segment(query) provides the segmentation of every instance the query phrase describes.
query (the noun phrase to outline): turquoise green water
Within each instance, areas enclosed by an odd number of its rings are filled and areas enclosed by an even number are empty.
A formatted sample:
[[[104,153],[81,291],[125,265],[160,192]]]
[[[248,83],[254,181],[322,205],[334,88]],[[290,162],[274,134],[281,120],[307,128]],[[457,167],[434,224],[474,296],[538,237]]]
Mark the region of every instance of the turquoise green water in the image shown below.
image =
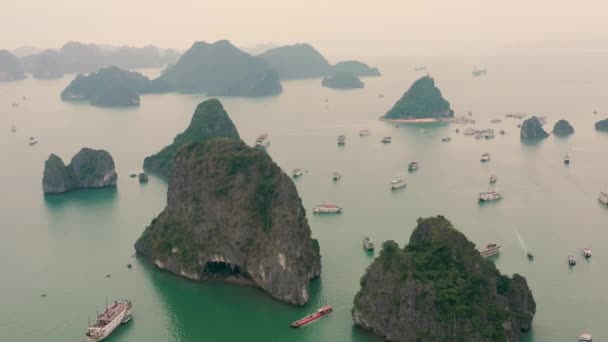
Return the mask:
[[[59,93],[71,79],[49,81],[31,80],[0,85],[0,154],[3,166],[0,179],[0,267],[0,341],[81,341],[88,321],[107,298],[131,298],[135,305],[135,318],[107,341],[377,341],[374,337],[352,326],[350,311],[361,275],[373,258],[362,250],[361,237],[368,234],[378,243],[392,238],[403,245],[408,239],[417,217],[444,214],[477,245],[495,241],[504,246],[496,262],[501,271],[526,275],[539,308],[527,341],[574,341],[583,329],[592,332],[598,341],[608,336],[603,308],[607,307],[608,265],[608,210],[597,202],[597,192],[608,187],[607,135],[594,132],[592,123],[608,115],[608,67],[605,55],[553,55],[447,56],[370,61],[382,68],[384,77],[363,79],[367,86],[363,90],[337,91],[319,87],[319,80],[285,82],[283,95],[261,99],[221,98],[244,140],[251,144],[259,133],[270,133],[270,154],[286,172],[299,167],[309,171],[296,182],[306,209],[323,202],[334,202],[346,208],[342,216],[308,216],[313,234],[320,241],[323,266],[322,278],[313,282],[311,303],[302,309],[279,303],[255,288],[217,283],[194,283],[157,270],[138,258],[132,258],[134,241],[165,205],[166,182],[154,177],[144,186],[127,176],[140,168],[144,157],[159,150],[187,126],[196,105],[206,98],[199,95],[143,95],[140,108],[105,109],[59,101]],[[473,111],[478,127],[504,128],[508,133],[487,142],[453,133],[457,125],[394,126],[377,120],[418,76],[411,66],[425,63],[457,113]],[[44,198],[41,187],[43,164],[51,151],[67,161],[83,146],[108,149],[115,159],[120,180],[116,189],[81,191]],[[577,132],[567,140],[551,137],[534,145],[520,143],[515,119],[504,119],[504,113],[520,111],[548,116],[549,129],[557,119],[568,118]],[[290,330],[289,323],[326,303],[335,307],[335,313],[303,329]],[[479,206],[475,194],[488,189],[488,176],[498,174],[497,188],[506,196],[501,202]],[[397,192],[389,191],[389,181],[404,176],[409,187]],[[486,77],[474,78],[469,75],[473,65],[484,65],[490,70]],[[579,256],[582,247],[593,247],[594,255],[588,263]],[[409,160],[419,160],[420,171],[407,174],[406,167]],[[565,264],[568,252],[578,256],[578,265],[571,269]],[[339,149],[335,141],[338,134],[347,134],[347,145]],[[492,160],[486,164],[479,163],[480,153],[491,152]],[[533,251],[537,259],[530,264],[525,256],[525,247]],[[385,146],[379,142],[383,135],[392,135],[393,143]],[[342,172],[342,180],[336,184],[331,181],[333,171]],[[573,161],[568,168],[561,162],[567,150]],[[359,138],[359,129],[371,128],[372,136]],[[29,136],[36,136],[40,144],[31,148],[27,143]],[[491,118],[503,118],[502,124],[490,124]],[[439,140],[449,134],[453,139],[447,144]],[[17,125],[17,133],[10,133],[10,125]],[[21,107],[9,106],[17,100]]]

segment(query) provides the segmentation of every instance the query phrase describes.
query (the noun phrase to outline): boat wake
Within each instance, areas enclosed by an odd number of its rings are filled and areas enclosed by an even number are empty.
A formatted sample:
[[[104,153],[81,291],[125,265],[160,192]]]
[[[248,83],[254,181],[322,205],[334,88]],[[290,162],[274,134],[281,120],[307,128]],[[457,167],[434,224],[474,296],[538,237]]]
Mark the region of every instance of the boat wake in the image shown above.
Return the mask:
[[[526,247],[521,235],[517,229],[514,229],[515,233],[522,248],[525,253],[527,253],[528,252],[527,247]]]

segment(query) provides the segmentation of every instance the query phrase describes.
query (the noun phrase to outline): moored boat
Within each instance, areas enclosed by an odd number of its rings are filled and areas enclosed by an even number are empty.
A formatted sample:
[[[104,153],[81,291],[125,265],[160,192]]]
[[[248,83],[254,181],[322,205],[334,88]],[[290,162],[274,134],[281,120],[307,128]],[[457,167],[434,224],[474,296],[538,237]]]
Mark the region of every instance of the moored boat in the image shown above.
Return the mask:
[[[466,128],[463,134],[466,135],[475,135],[479,132],[475,129],[471,128],[467,128],[467,130]]]
[[[122,323],[126,323],[130,321],[132,317],[132,302],[129,300],[116,300],[106,308],[103,313],[100,314],[93,325],[89,326],[85,335],[88,342],[95,342],[103,340],[107,337]]]
[[[589,248],[583,248],[582,253],[582,255],[586,258],[590,258],[592,255],[592,250]]]
[[[527,257],[529,261],[533,261],[534,260],[534,256],[533,256],[532,252],[528,251],[527,253]]]
[[[442,142],[447,142],[451,141],[451,137],[444,137],[443,139],[442,137]]]
[[[502,129],[498,132],[502,135],[506,135],[504,134],[506,133],[504,129]]]
[[[346,139],[345,135],[339,135],[338,138],[338,145],[344,145],[345,143],[345,139]]]
[[[382,138],[381,142],[384,143],[390,143],[392,142],[392,138],[390,136],[386,136]]]
[[[503,121],[500,119],[493,119],[489,122],[494,123],[500,123]]]
[[[472,72],[472,75],[475,76],[482,76],[487,74],[487,69],[483,68],[479,68],[475,67]]]
[[[410,171],[414,171],[418,169],[419,167],[419,163],[417,161],[413,161],[408,164],[408,170]]]
[[[480,158],[481,162],[486,162],[491,160],[491,157],[490,153],[486,153],[482,154]]]
[[[12,125],[11,130],[11,132],[16,132],[16,126],[14,125]]]
[[[500,248],[501,246],[495,243],[490,243],[486,245],[486,246],[479,250],[481,256],[485,258],[490,257],[496,255],[500,253]]]
[[[362,240],[363,248],[366,250],[374,250],[375,246],[374,243],[370,237],[365,236]]]
[[[148,175],[144,172],[145,173],[140,173],[139,176],[139,182],[142,183],[146,183],[150,180],[149,179]]]
[[[405,181],[401,179],[397,180],[393,180],[391,183],[391,189],[393,189],[393,190],[401,188],[406,187],[406,184],[407,185]]]
[[[303,175],[303,171],[299,168],[292,170],[292,176],[295,178],[299,177]]]
[[[268,147],[270,143],[269,136],[268,134],[262,134],[258,136],[255,142],[255,146],[260,148],[264,148]]]
[[[478,198],[480,202],[492,201],[502,199],[502,197],[503,197],[501,193],[494,191],[489,191],[487,192],[483,192],[479,193]]]
[[[29,145],[31,145],[32,146],[37,144],[37,141],[35,137],[30,137],[29,140]]]
[[[571,267],[572,266],[576,265],[576,259],[574,255],[573,254],[569,254],[568,257],[568,263]]]
[[[361,137],[370,135],[371,133],[372,132],[368,129],[363,129],[365,130],[361,130],[359,133]]]
[[[600,192],[599,197],[598,195],[598,200],[602,203],[608,205],[608,192],[602,192],[604,191]]]
[[[333,181],[337,181],[341,179],[341,174],[337,172],[334,172],[333,175],[332,179]]]
[[[497,176],[495,175],[491,175],[489,181],[490,184],[493,184],[497,182]]]
[[[314,207],[313,208],[313,213],[341,213],[343,209],[341,207],[334,204],[322,204]]]
[[[323,306],[314,313],[293,322],[290,326],[293,328],[298,328],[311,323],[324,316],[332,312],[333,308],[330,306]]]
[[[587,333],[582,333],[579,337],[578,342],[592,342],[592,335]]]
[[[568,153],[567,153],[564,158],[564,164],[568,165],[570,162],[570,158]]]

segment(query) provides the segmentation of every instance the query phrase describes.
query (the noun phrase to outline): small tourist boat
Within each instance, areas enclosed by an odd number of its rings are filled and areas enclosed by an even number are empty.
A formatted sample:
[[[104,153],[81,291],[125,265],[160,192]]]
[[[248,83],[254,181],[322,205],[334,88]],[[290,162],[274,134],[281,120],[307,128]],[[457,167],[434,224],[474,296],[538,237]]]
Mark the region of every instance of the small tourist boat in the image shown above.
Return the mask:
[[[479,251],[482,257],[485,258],[490,257],[496,255],[500,253],[500,248],[501,246],[495,243],[490,243],[480,250]]]
[[[487,69],[483,68],[479,68],[475,67],[472,72],[472,75],[475,76],[482,76],[487,74]]]
[[[148,175],[144,172],[145,173],[140,173],[139,176],[139,182],[142,183],[146,183],[150,180],[149,179]]]
[[[490,139],[495,138],[495,137],[494,133],[485,133],[484,135],[485,139]]]
[[[298,320],[293,322],[290,326],[293,328],[298,328],[311,323],[327,315],[333,311],[333,308],[330,306],[323,306],[314,313],[307,316]]]
[[[12,125],[11,130],[11,132],[16,132],[16,126],[14,125]]]
[[[337,141],[338,139],[338,145],[343,146],[341,145],[345,145],[345,139],[346,139],[345,135],[339,135]]]
[[[568,263],[571,267],[572,266],[576,265],[576,259],[574,255],[573,254],[569,254],[568,257]]]
[[[582,333],[579,337],[578,342],[592,342],[592,335],[587,333]]]
[[[582,255],[586,258],[590,258],[592,255],[592,250],[589,248],[583,248],[582,253]]]
[[[342,207],[332,204],[322,204],[314,207],[313,208],[313,213],[341,213],[343,209]]]
[[[29,145],[32,146],[37,144],[38,143],[35,137],[30,137],[29,140]]]
[[[490,191],[486,192],[483,192],[479,193],[478,198],[480,202],[482,202],[493,201],[502,199],[502,194],[496,191]]]
[[[127,266],[127,268],[131,269],[132,268],[132,264],[130,263],[128,263]]]
[[[529,261],[533,261],[534,259],[534,258],[533,254],[529,251],[527,253],[527,257]]]
[[[497,176],[495,175],[491,175],[489,181],[490,184],[493,184],[497,182]]]
[[[295,178],[299,177],[303,175],[303,171],[299,168],[297,168],[292,171],[292,176]]]
[[[480,158],[481,162],[487,162],[491,160],[491,156],[490,153],[485,152],[487,153],[482,154]]]
[[[371,133],[372,132],[368,129],[363,129],[365,130],[361,130],[359,133],[361,137],[370,135]]]
[[[564,158],[564,164],[568,165],[570,162],[570,158],[568,153],[567,153]]]
[[[447,142],[451,141],[451,137],[444,137],[443,139],[442,137],[442,142]]]
[[[129,322],[132,317],[132,302],[129,300],[116,300],[110,306],[106,305],[106,309],[97,318],[94,324],[89,326],[85,334],[88,342],[95,342],[100,341],[106,338],[121,324]]]
[[[504,134],[506,133],[504,129],[502,129],[498,132],[502,135],[506,135]]]
[[[414,171],[418,170],[419,166],[419,163],[417,161],[413,161],[408,164],[408,170],[410,171]]]
[[[381,142],[387,144],[385,143],[390,143],[392,142],[392,138],[390,136],[386,136],[382,138]]]
[[[494,123],[500,123],[503,121],[500,119],[493,119],[489,122]]]
[[[399,189],[405,187],[407,185],[405,181],[401,179],[397,180],[393,180],[391,183],[391,188],[392,190]]]
[[[255,142],[255,147],[261,148],[265,148],[269,146],[270,142],[269,135],[267,134],[262,134],[258,136]]]
[[[334,172],[332,178],[332,179],[334,182],[340,180],[341,178],[341,174],[337,172]]]
[[[362,241],[363,247],[365,250],[374,250],[375,246],[374,243],[371,238],[366,236],[367,237],[363,237]]]
[[[608,193],[603,191],[601,192],[600,193],[598,197],[598,200],[602,203],[608,205]]]

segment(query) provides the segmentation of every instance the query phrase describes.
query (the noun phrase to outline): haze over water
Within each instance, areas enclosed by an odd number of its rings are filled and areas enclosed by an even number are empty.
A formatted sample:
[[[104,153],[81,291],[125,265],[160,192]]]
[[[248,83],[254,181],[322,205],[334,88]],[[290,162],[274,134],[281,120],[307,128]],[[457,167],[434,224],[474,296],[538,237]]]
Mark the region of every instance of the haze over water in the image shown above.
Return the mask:
[[[604,310],[608,305],[608,252],[607,209],[597,202],[598,191],[608,188],[607,135],[594,131],[593,123],[608,116],[608,76],[607,53],[498,53],[491,55],[422,55],[364,60],[382,70],[382,78],[364,78],[365,89],[341,92],[320,87],[320,80],[283,81],[284,94],[263,98],[220,98],[244,141],[251,145],[259,133],[270,133],[269,153],[287,174],[296,167],[309,171],[296,182],[314,237],[320,241],[323,269],[321,278],[313,282],[310,304],[300,308],[279,303],[258,289],[220,283],[194,283],[158,270],[140,258],[132,258],[134,241],[165,205],[167,183],[153,176],[145,186],[127,176],[141,168],[144,157],[158,151],[187,127],[196,105],[207,98],[201,95],[168,94],[143,96],[139,108],[109,109],[59,101],[59,94],[73,77],[49,81],[30,79],[0,85],[0,152],[3,167],[0,182],[0,263],[4,275],[0,284],[0,341],[82,341],[89,317],[94,318],[96,305],[101,309],[106,297],[133,299],[134,320],[116,331],[107,341],[377,341],[375,337],[353,327],[349,312],[362,275],[373,257],[362,250],[361,237],[369,234],[378,244],[391,238],[404,246],[418,217],[443,214],[477,246],[494,241],[504,246],[495,262],[504,274],[520,273],[526,277],[538,306],[532,330],[524,339],[533,342],[574,341],[582,331],[590,331],[599,342],[608,336]],[[43,197],[41,185],[43,165],[50,152],[58,154],[67,162],[82,146],[107,149],[115,159],[119,179],[117,188],[74,192],[58,196]],[[439,88],[459,115],[472,111],[477,125],[431,125],[398,127],[378,120],[420,74],[413,70],[413,65],[427,65]],[[509,111],[548,116],[548,132],[557,119],[567,118],[577,131],[569,138],[550,137],[538,143],[520,143],[517,120],[504,118]],[[312,325],[294,331],[288,324],[324,304],[333,305],[335,312]],[[501,202],[478,205],[476,194],[487,190],[489,174],[498,175],[497,189],[506,197]],[[481,141],[461,134],[466,127],[505,129],[507,135]],[[314,216],[311,207],[322,202],[336,202],[346,209],[338,216]],[[408,188],[391,193],[389,182],[404,176]],[[470,71],[476,65],[489,68],[486,77],[472,77]],[[579,255],[582,247],[593,247],[594,256],[587,262]],[[420,161],[420,170],[408,174],[406,168],[410,160]],[[575,254],[579,262],[573,269],[566,266],[568,253]],[[481,165],[479,155],[490,151],[493,160]],[[335,145],[339,133],[347,136],[345,148]],[[343,173],[338,184],[330,181],[334,170]],[[370,128],[373,135],[360,139],[358,131]],[[391,134],[393,143],[384,146],[379,139]],[[569,151],[572,163],[564,167],[562,157]],[[525,247],[535,254],[534,262],[527,261]],[[32,148],[26,143],[32,135],[40,142]],[[493,118],[502,118],[502,124],[489,124]],[[452,136],[452,142],[441,143],[443,136]],[[17,100],[21,107],[10,107]]]

